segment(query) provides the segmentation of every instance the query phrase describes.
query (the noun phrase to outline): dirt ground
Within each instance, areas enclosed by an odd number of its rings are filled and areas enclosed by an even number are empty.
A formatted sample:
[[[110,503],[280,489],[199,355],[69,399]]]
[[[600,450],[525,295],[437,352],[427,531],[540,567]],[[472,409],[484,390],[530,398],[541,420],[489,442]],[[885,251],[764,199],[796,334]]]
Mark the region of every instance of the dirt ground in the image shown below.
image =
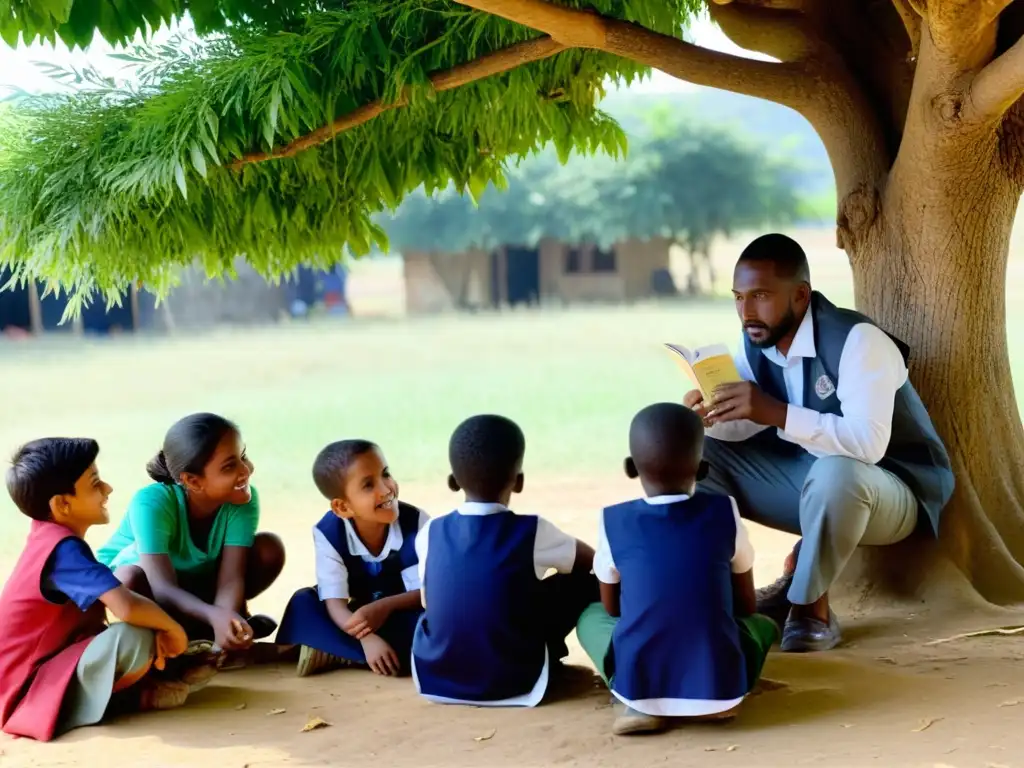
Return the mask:
[[[966,631],[1017,623],[1019,616],[959,613],[923,604],[864,615],[843,609],[846,643],[828,654],[796,656],[773,652],[765,669],[765,688],[750,697],[737,719],[729,724],[688,726],[658,736],[617,738],[609,732],[614,714],[609,697],[573,638],[569,680],[541,706],[529,711],[435,706],[417,698],[409,679],[384,679],[362,671],[347,670],[299,680],[288,665],[271,665],[224,673],[180,710],[134,716],[74,732],[49,745],[0,737],[0,767],[70,765],[263,767],[349,765],[426,766],[691,766],[943,766],[993,768],[1024,766],[1020,735],[1014,736],[1024,710],[1024,640],[1017,637],[985,637],[928,645],[932,641]],[[532,484],[517,507],[546,515],[572,533],[593,541],[594,514],[565,509],[591,509],[634,492],[631,483],[560,479]],[[288,593],[310,581],[309,520],[301,519],[283,533],[291,557],[281,582],[255,607],[279,617]],[[793,539],[752,526],[760,585],[776,576]],[[452,497],[439,488],[403,488],[403,496],[433,510],[451,507]],[[303,726],[315,717],[331,725],[305,733]]]

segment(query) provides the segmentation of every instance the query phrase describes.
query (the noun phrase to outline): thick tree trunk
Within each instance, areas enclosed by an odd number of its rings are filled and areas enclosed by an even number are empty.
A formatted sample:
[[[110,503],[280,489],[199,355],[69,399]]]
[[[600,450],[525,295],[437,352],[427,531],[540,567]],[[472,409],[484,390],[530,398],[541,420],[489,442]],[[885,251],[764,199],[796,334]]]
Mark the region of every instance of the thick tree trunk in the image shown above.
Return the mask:
[[[879,192],[875,219],[846,243],[853,270],[858,308],[911,346],[911,376],[949,450],[956,474],[957,490],[944,515],[939,544],[918,538],[901,545],[900,552],[866,550],[848,577],[859,583],[860,593],[886,591],[922,596],[954,586],[948,577],[956,572],[937,566],[944,555],[983,599],[1002,605],[1024,601],[1024,437],[1010,370],[1006,328],[1006,277],[1010,235],[1021,190],[999,161],[1000,138],[995,131],[973,135],[967,131],[945,135],[933,126],[917,130],[911,125],[885,187]]]

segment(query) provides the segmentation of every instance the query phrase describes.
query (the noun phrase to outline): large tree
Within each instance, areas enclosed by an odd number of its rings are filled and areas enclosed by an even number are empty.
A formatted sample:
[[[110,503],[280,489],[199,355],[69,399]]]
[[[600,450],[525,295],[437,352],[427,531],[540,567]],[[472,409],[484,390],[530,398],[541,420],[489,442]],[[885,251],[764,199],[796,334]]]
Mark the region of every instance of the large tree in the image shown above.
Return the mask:
[[[942,527],[942,551],[982,596],[998,604],[1024,600],[1024,437],[1011,379],[1006,332],[1005,282],[1011,227],[1024,183],[1024,41],[1024,2],[1008,0],[713,0],[712,16],[737,44],[775,59],[753,60],[704,49],[681,39],[681,23],[705,4],[696,0],[598,0],[561,4],[539,0],[353,0],[344,4],[321,0],[0,0],[0,35],[86,41],[97,27],[108,40],[126,40],[146,23],[158,26],[188,10],[201,33],[226,32],[193,50],[145,52],[150,78],[132,92],[99,89],[75,98],[32,103],[6,115],[0,139],[0,258],[22,271],[80,286],[113,289],[129,280],[166,281],[169,266],[200,258],[212,272],[226,269],[239,251],[266,273],[276,273],[346,241],[358,251],[383,238],[369,218],[421,184],[478,188],[501,178],[506,161],[554,141],[563,156],[571,149],[620,151],[623,137],[593,104],[607,78],[628,81],[649,66],[688,81],[779,102],[801,113],[817,129],[834,167],[839,205],[837,241],[852,263],[858,307],[911,345],[912,376],[952,454],[958,486]],[[916,576],[914,565],[901,558],[894,571]]]

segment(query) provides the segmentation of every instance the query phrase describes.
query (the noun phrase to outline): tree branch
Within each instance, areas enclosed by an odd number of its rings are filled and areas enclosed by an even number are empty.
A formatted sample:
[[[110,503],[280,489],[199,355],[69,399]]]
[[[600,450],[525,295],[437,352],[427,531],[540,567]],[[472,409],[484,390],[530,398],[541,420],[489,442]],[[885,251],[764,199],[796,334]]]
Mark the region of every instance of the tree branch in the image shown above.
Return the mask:
[[[788,106],[801,113],[815,128],[827,149],[835,173],[840,200],[862,188],[875,189],[889,168],[884,137],[874,111],[857,82],[838,56],[826,48],[798,62],[767,62],[716,52],[630,23],[540,0],[455,0],[460,4],[545,32],[564,46],[599,50],[633,60],[689,82],[761,98]]]
[[[747,50],[761,52],[782,61],[798,61],[808,55],[814,48],[813,39],[808,30],[806,17],[798,11],[773,9],[765,6],[745,5],[731,1],[713,0],[708,9],[712,19],[732,42]]]
[[[970,117],[981,122],[1000,119],[1024,93],[1024,36],[1007,50],[989,63],[974,78],[968,91],[968,102],[970,106]]]
[[[997,22],[1001,13],[1011,4],[1012,0],[928,0],[925,20],[932,39],[946,64],[953,70],[976,71],[991,58],[996,38]]]
[[[466,84],[514,69],[524,64],[545,59],[566,50],[570,47],[557,42],[549,36],[544,36],[507,47],[451,68],[433,73],[429,77],[429,81],[438,92],[454,89]],[[231,163],[228,167],[235,171],[248,164],[257,163],[272,159],[290,157],[318,145],[328,142],[338,134],[367,122],[387,111],[405,106],[408,102],[408,87],[395,102],[388,104],[380,99],[360,107],[338,118],[331,123],[270,151],[249,153]]]
[[[985,25],[994,21],[1012,4],[1013,0],[980,0],[981,12]]]
[[[923,9],[920,5],[921,0],[893,0],[893,4],[901,19],[908,35],[911,47],[909,59],[916,59],[919,52],[921,33]]]
[[[689,82],[771,100],[794,108],[806,104],[813,94],[813,84],[802,64],[786,62],[780,63],[760,61],[723,53],[688,43],[678,38],[653,31],[632,23],[540,0],[455,0],[460,4],[542,31],[565,46],[599,50],[633,60]]]
[[[803,7],[805,0],[710,0],[716,5],[723,6],[732,4],[769,9],[790,10],[799,10]]]

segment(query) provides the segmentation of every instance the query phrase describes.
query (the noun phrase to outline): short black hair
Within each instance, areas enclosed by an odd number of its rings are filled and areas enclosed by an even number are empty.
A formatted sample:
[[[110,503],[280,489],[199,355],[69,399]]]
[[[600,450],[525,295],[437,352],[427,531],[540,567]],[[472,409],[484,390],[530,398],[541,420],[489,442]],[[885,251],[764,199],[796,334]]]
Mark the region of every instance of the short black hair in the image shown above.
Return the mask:
[[[635,415],[630,426],[629,439],[630,456],[640,477],[660,485],[676,485],[694,480],[699,472],[703,450],[704,428],[702,420],[694,411],[679,403],[664,402],[647,406]]]
[[[780,233],[770,233],[758,237],[748,244],[739,257],[738,263],[751,262],[766,262],[774,265],[777,276],[798,282],[810,282],[810,271],[806,255],[799,243],[787,236]]]
[[[498,415],[485,414],[471,417],[460,424],[452,434],[449,444],[449,458],[452,474],[460,487],[465,491],[481,500],[496,500],[509,488],[520,471],[525,452],[525,437],[519,426],[512,420]]]
[[[165,436],[162,449],[147,464],[146,471],[154,481],[168,485],[178,484],[182,473],[202,475],[206,465],[214,454],[220,442],[227,434],[240,432],[235,423],[219,415],[210,413],[195,413],[181,419],[171,426]]]
[[[96,440],[85,438],[43,438],[24,444],[16,453],[6,474],[6,484],[10,497],[21,512],[34,520],[45,521],[51,519],[50,501],[54,496],[74,494],[76,483],[96,460],[99,452],[99,446]]]
[[[379,447],[371,441],[359,439],[348,439],[331,443],[321,450],[314,461],[312,472],[314,483],[323,496],[330,500],[342,497],[347,473],[352,462],[359,456]]]

